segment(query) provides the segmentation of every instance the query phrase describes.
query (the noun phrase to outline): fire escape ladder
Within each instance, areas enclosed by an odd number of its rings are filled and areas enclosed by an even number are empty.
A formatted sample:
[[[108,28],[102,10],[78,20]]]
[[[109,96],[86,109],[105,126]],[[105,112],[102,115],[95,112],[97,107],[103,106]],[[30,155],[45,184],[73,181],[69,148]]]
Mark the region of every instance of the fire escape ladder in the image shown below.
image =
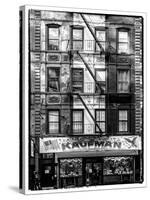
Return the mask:
[[[84,106],[88,112],[90,116],[94,122],[95,126],[99,129],[100,133],[102,133],[102,131],[98,124],[97,124],[95,119],[91,113],[83,99],[79,93],[77,93],[78,96]]]
[[[97,82],[96,78],[92,72],[89,66],[88,65],[88,64],[79,52],[78,50],[77,53],[83,62],[90,74],[94,80],[97,87],[100,89],[101,93],[103,92],[102,88],[101,88],[99,83]]]
[[[101,55],[104,51],[104,50],[100,42],[92,29],[88,23],[86,19],[83,14],[80,14],[83,20],[91,33],[96,42],[100,49],[101,50],[100,53]]]

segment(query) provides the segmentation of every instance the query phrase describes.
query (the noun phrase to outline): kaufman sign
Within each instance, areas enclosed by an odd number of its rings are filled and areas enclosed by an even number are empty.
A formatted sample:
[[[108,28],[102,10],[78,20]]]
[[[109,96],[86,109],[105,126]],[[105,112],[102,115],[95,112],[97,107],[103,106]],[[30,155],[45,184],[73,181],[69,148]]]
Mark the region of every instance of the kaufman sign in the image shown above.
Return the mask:
[[[81,136],[83,137],[61,137],[45,138],[41,139],[40,137],[40,153],[45,153],[64,152],[68,152],[87,151],[94,151],[113,150],[141,150],[141,137],[137,136],[126,136],[98,137],[85,137]]]

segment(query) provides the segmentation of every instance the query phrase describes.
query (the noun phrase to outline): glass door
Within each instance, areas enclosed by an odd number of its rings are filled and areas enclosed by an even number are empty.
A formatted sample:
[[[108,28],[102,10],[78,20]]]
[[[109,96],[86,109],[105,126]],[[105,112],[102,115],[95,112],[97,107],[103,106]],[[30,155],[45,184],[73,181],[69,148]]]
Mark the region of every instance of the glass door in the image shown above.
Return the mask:
[[[96,160],[91,161],[93,160],[89,161],[87,160],[85,163],[85,185],[88,186],[97,185],[101,185],[102,183],[102,162],[100,161],[94,161]]]

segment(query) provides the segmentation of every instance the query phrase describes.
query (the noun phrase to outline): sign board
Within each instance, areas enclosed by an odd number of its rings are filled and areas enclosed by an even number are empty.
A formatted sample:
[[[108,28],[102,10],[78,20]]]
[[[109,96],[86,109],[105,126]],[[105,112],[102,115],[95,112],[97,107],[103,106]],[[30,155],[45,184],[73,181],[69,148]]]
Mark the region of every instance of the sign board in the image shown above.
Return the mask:
[[[75,152],[90,151],[94,151],[113,150],[141,150],[141,137],[139,136],[119,136],[101,137],[97,136],[93,137],[82,136],[80,137],[58,137],[40,138],[40,153],[46,153],[65,152]]]

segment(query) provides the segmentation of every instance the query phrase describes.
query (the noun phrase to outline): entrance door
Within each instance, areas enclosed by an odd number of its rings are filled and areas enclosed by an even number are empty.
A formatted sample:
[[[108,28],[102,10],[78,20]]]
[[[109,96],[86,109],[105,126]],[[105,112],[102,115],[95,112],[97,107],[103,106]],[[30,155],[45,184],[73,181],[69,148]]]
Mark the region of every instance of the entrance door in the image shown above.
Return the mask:
[[[54,174],[55,176],[55,170],[53,165],[44,165],[42,168],[41,183],[43,188],[44,187],[54,187],[55,181]]]
[[[85,170],[84,168],[85,174],[84,172],[85,176],[85,181],[84,181],[86,186],[99,185],[103,184],[102,183],[102,161],[100,160],[92,159],[94,160],[90,159],[86,159],[85,162]]]

